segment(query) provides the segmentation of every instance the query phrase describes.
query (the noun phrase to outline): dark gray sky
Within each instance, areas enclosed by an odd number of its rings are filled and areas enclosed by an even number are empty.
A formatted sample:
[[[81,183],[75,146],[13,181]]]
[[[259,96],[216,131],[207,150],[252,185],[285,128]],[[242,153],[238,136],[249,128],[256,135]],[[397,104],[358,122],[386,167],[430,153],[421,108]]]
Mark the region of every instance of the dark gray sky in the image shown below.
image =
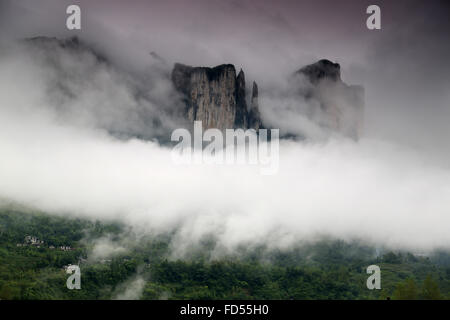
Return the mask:
[[[348,83],[365,85],[366,93],[366,136],[399,141],[426,150],[447,154],[450,113],[449,91],[450,83],[450,40],[449,1],[416,1],[408,0],[386,1],[347,0],[291,1],[243,0],[239,1],[199,0],[105,1],[1,0],[1,27],[4,37],[24,37],[40,35],[63,36],[77,35],[105,52],[118,63],[132,70],[140,71],[150,62],[149,51],[155,51],[171,64],[178,61],[194,65],[215,65],[223,63],[232,63],[245,70],[248,80],[257,80],[263,92],[265,86],[271,86],[284,76],[306,64],[324,57],[342,64],[343,79]],[[68,4],[80,4],[82,11],[82,30],[78,32],[65,30],[65,10]],[[366,28],[366,7],[371,4],[378,4],[382,11],[382,30],[372,32]]]

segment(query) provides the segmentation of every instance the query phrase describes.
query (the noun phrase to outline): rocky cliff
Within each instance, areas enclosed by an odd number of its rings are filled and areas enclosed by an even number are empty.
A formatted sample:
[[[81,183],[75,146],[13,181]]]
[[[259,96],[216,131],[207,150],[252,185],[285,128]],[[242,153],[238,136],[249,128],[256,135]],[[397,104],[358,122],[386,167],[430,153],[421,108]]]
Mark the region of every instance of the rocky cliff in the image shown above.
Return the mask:
[[[255,83],[254,88],[251,108],[252,109],[248,110],[246,99],[246,93],[245,76],[242,70],[236,76],[236,71],[234,66],[230,64],[222,65],[212,68],[187,66],[182,64],[175,64],[172,74],[172,80],[176,89],[183,94],[184,101],[186,105],[186,116],[191,121],[202,121],[204,128],[217,128],[221,130],[235,128],[241,128],[246,129],[250,128],[257,129],[261,126],[257,100],[257,87]]]
[[[259,105],[260,91],[255,81],[251,87],[252,92],[247,92],[245,75],[242,70],[238,73],[232,64],[224,64],[213,68],[201,67],[193,67],[177,63],[170,72],[163,58],[153,52],[149,54],[153,59],[163,64],[150,69],[151,75],[128,74],[122,78],[122,70],[117,68],[106,57],[76,38],[62,39],[37,37],[24,40],[27,50],[38,50],[37,58],[46,57],[39,62],[48,67],[58,78],[58,82],[49,88],[49,94],[58,102],[58,111],[71,121],[78,121],[79,114],[88,115],[95,125],[121,138],[137,137],[164,141],[175,128],[187,126],[195,120],[203,121],[203,128],[217,128],[223,130],[228,128],[259,129],[263,127],[281,129],[286,137],[309,138],[307,130],[292,130],[292,125],[297,127],[296,112],[329,131],[335,131],[356,139],[360,137],[362,129],[364,102],[364,88],[348,85],[341,79],[340,65],[327,60],[322,60],[304,67],[293,73],[292,85],[286,91],[281,87],[263,93],[263,98],[279,95],[282,103],[286,99],[293,103],[283,110],[279,105],[271,106],[276,110],[271,113],[265,108],[267,119],[262,119]],[[106,71],[115,85],[121,85],[129,98],[119,107],[86,103],[79,106],[75,102],[83,97],[84,91],[79,88],[79,81],[75,81],[67,74],[86,75],[84,81],[89,83],[106,81],[102,76]],[[166,84],[170,89],[170,81],[185,100],[180,103],[179,97],[170,90],[162,95],[159,90],[148,90]],[[83,61],[77,64],[69,63],[71,59]],[[110,96],[115,92],[102,92],[102,94]],[[288,121],[291,128],[285,128]],[[310,103],[305,107],[304,100]],[[272,121],[280,117],[281,121]],[[302,78],[298,83],[295,78]],[[83,113],[78,109],[83,106]]]
[[[262,128],[261,118],[259,110],[258,97],[258,87],[256,83],[257,82],[253,82],[252,94],[250,108],[248,118],[248,126],[249,128],[253,128],[256,130]]]
[[[237,76],[235,68],[232,64],[221,65],[213,68],[187,66],[182,64],[176,64],[172,73],[172,80],[175,87],[183,96],[186,108],[186,116],[189,121],[202,121],[204,128],[216,128],[223,130],[228,128],[259,129],[263,127],[258,103],[258,86],[254,81],[249,108],[246,99],[246,87],[245,76],[242,69]],[[364,102],[364,91],[362,87],[356,86],[350,86],[344,83],[341,78],[340,65],[327,60],[321,60],[315,63],[299,69],[294,75],[306,78],[307,86],[302,85],[299,89],[300,94],[299,98],[314,102],[310,104],[318,107],[313,112],[320,113],[318,118],[319,125],[327,129],[338,132],[355,139],[361,136]]]

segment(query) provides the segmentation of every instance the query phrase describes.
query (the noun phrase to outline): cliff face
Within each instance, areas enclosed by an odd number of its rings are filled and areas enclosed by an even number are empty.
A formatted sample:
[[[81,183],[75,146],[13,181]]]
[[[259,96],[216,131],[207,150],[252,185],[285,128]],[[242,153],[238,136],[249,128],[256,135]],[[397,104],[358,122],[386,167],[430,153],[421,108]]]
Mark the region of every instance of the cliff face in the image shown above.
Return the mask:
[[[361,136],[363,123],[364,99],[364,88],[360,86],[349,86],[341,80],[340,65],[327,60],[321,60],[313,64],[303,67],[294,74],[305,77],[311,84],[303,94],[307,100],[313,99],[319,102],[322,116],[321,125],[355,139],[357,139]]]
[[[256,83],[257,82],[253,82],[252,95],[250,108],[248,118],[248,124],[250,128],[254,128],[256,130],[262,128],[261,118],[259,110],[258,97],[258,87]]]
[[[312,84],[317,85],[322,80],[327,79],[336,82],[341,81],[340,65],[324,59],[319,61],[315,63],[304,67],[297,71],[297,72],[302,74],[306,76]]]
[[[232,128],[253,129],[257,130],[264,127],[281,129],[285,137],[306,138],[313,135],[306,130],[297,130],[300,126],[292,115],[298,114],[325,129],[325,135],[331,130],[356,139],[361,136],[363,122],[364,90],[361,86],[350,86],[342,81],[340,65],[327,60],[321,60],[296,71],[287,91],[280,87],[269,93],[264,97],[281,95],[280,100],[289,99],[288,114],[283,116],[283,109],[276,105],[272,106],[276,110],[272,113],[273,119],[266,118],[262,124],[258,100],[260,91],[257,84],[253,82],[251,94],[246,93],[246,79],[242,70],[237,74],[234,66],[230,64],[221,65],[213,68],[193,67],[180,64],[175,64],[170,80],[166,67],[153,68],[151,77],[137,75],[134,80],[125,80],[111,62],[77,38],[63,39],[37,37],[23,41],[31,50],[39,49],[46,65],[58,76],[58,84],[50,87],[49,94],[60,101],[58,108],[67,118],[76,119],[81,114],[87,114],[97,126],[120,138],[137,137],[145,139],[157,139],[165,142],[175,128],[188,126],[190,121],[201,120],[204,128],[217,128],[221,130]],[[72,108],[78,104],[73,103],[84,91],[79,89],[79,84],[66,74],[86,74],[90,75],[83,81],[104,81],[102,76],[105,71],[109,73],[114,84],[123,84],[132,99],[124,101],[121,108],[114,108],[113,114],[110,107],[96,104],[82,104],[83,110]],[[171,93],[161,95],[158,90],[147,90],[171,80],[178,93],[182,94],[185,103],[180,103],[179,97]],[[156,60],[164,64],[164,59],[153,52],[149,54]],[[73,59],[79,59],[84,62],[79,64],[70,63]],[[110,97],[116,92],[102,92]],[[283,118],[278,122],[272,120],[277,117]],[[279,127],[287,124],[292,128]],[[301,81],[295,81],[295,77],[300,77]],[[271,123],[278,123],[271,127]]]
[[[184,95],[184,99],[186,106],[186,112],[187,118],[191,121],[202,121],[203,128],[217,128],[221,130],[236,128],[241,128],[246,129],[251,128],[258,129],[260,125],[259,112],[249,112],[246,101],[245,76],[242,69],[236,77],[236,71],[234,65],[221,65],[213,68],[197,67],[192,67],[180,64],[176,64],[172,73],[172,80],[176,89]]]
[[[176,64],[172,73],[172,80],[176,89],[183,94],[186,110],[185,114],[189,121],[202,121],[204,128],[217,128],[221,130],[234,128],[253,129],[257,130],[263,127],[258,102],[258,86],[254,81],[249,108],[246,99],[246,91],[245,76],[242,69],[237,76],[235,67],[230,64],[217,66],[213,68],[193,67],[180,64]],[[308,86],[301,85],[299,98],[305,99],[312,102],[314,116],[311,119],[324,128],[334,131],[355,139],[360,137],[362,129],[364,102],[364,88],[357,86],[350,86],[344,83],[341,79],[340,65],[327,60],[321,60],[296,71],[294,75],[307,79]]]

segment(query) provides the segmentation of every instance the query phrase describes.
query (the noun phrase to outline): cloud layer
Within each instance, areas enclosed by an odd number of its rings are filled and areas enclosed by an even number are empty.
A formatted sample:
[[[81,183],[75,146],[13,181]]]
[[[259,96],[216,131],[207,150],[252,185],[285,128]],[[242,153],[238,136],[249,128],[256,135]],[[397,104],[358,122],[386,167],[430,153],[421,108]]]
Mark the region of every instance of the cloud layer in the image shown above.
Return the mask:
[[[240,12],[237,4],[210,4],[212,11],[208,19],[195,19],[197,12],[190,8],[186,14],[193,17],[167,27],[164,17],[156,18],[157,12],[169,14],[171,6],[159,2],[151,13],[156,16],[148,25],[132,11],[124,15],[124,20],[115,25],[108,22],[119,14],[115,3],[103,11],[94,5],[87,19],[93,32],[81,36],[108,55],[118,69],[99,63],[91,52],[71,53],[2,43],[0,62],[0,197],[53,213],[104,219],[118,219],[146,232],[161,233],[177,229],[175,248],[180,251],[208,235],[217,236],[221,247],[232,249],[241,244],[267,244],[272,247],[287,247],[302,240],[311,240],[325,235],[345,239],[358,239],[374,243],[418,250],[450,247],[450,202],[450,171],[448,163],[448,94],[449,72],[437,70],[444,59],[435,53],[429,65],[427,53],[416,44],[411,58],[410,47],[397,39],[410,39],[416,30],[421,30],[420,39],[433,35],[432,48],[448,50],[442,30],[447,25],[438,19],[425,31],[420,19],[405,20],[387,35],[369,35],[358,29],[356,39],[346,36],[323,45],[336,35],[328,28],[295,39],[303,24],[294,24],[288,5],[276,9],[272,15],[268,2],[254,7],[248,0]],[[191,64],[216,64],[234,62],[260,83],[261,107],[264,115],[277,124],[295,129],[298,123],[321,137],[321,131],[304,118],[279,116],[276,107],[286,110],[301,106],[289,97],[264,94],[268,89],[287,90],[282,78],[319,56],[330,52],[331,57],[343,56],[344,81],[364,84],[367,94],[366,137],[357,143],[336,137],[320,142],[297,143],[285,141],[280,144],[280,170],[276,176],[261,176],[258,168],[250,166],[175,166],[172,162],[169,148],[160,146],[158,142],[123,136],[124,132],[140,137],[164,136],[183,121],[177,118],[178,99],[166,77],[172,60],[178,59]],[[249,33],[238,37],[236,32],[223,34],[214,23],[225,24],[224,12],[233,13],[242,12],[241,26]],[[147,53],[154,47],[169,61],[167,68],[153,65]],[[38,10],[24,0],[21,6],[9,4],[12,13],[29,15]],[[10,29],[11,37],[31,35],[25,24]],[[413,62],[435,67],[429,76]],[[45,34],[59,33],[51,25],[51,19],[47,27],[38,31]],[[135,17],[138,28],[129,25],[127,17]],[[175,14],[166,21],[177,22]],[[315,26],[312,18],[305,26]],[[60,8],[50,1],[48,7]],[[331,18],[330,24],[340,24]],[[162,131],[158,123],[165,123]]]

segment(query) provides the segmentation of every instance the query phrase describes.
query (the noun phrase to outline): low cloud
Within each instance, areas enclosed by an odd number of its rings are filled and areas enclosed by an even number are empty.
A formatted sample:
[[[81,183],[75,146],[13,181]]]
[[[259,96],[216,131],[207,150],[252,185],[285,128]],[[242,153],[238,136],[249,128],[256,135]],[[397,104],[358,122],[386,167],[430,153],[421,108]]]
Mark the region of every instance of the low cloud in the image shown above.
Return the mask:
[[[142,277],[138,276],[137,276],[132,279],[125,282],[118,286],[117,292],[115,295],[114,299],[117,300],[139,300],[142,295],[146,282]]]
[[[55,214],[109,220],[119,220],[144,233],[159,234],[176,230],[172,249],[180,251],[212,235],[218,239],[218,247],[231,250],[242,244],[249,245],[265,244],[272,248],[286,248],[304,240],[316,239],[325,236],[348,240],[353,239],[400,248],[427,250],[438,248],[450,249],[449,224],[450,170],[429,161],[426,156],[394,143],[365,138],[357,142],[335,137],[319,142],[302,142],[282,141],[280,145],[280,165],[278,175],[262,176],[256,166],[177,166],[171,162],[171,150],[155,141],[120,136],[112,129],[141,130],[149,136],[163,134],[143,125],[140,117],[133,118],[141,107],[149,108],[151,117],[171,114],[161,105],[151,101],[162,101],[171,87],[164,88],[141,98],[134,93],[133,81],[114,70],[92,62],[93,55],[72,56],[61,52],[56,56],[63,69],[52,68],[44,56],[39,56],[39,51],[26,51],[9,48],[0,60],[0,197]],[[96,245],[97,256],[111,252],[111,243],[107,240]],[[139,292],[143,282],[139,279],[134,282],[132,291],[123,293],[120,297],[136,297],[133,292]],[[60,70],[70,70],[69,74],[62,76]],[[170,124],[164,129],[170,132]],[[140,136],[134,130],[131,135]]]

